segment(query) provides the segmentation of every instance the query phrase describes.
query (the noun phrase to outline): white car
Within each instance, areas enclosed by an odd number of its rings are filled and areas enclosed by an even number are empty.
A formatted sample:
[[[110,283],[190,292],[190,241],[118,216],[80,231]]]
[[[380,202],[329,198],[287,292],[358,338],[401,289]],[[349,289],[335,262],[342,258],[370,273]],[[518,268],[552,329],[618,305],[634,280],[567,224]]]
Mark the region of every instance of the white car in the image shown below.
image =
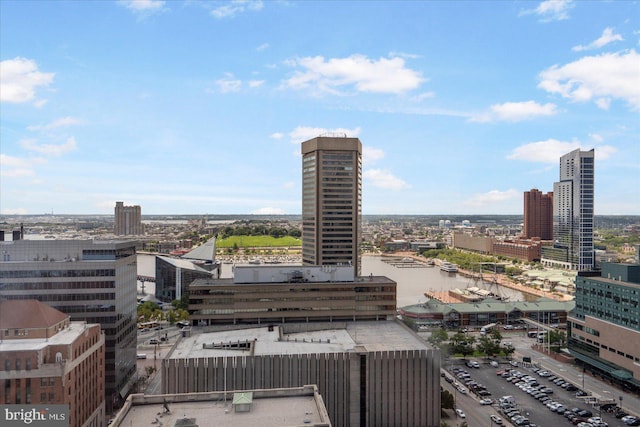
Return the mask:
[[[491,405],[493,402],[493,400],[488,398],[483,398],[485,399],[482,399],[478,402],[482,405]]]
[[[456,414],[461,418],[466,418],[466,416],[464,412],[460,409],[456,409]]]
[[[490,417],[492,421],[493,422],[499,425],[502,425],[502,419],[499,417],[495,415],[491,415]]]
[[[491,361],[490,364],[492,367],[497,368],[499,367],[499,365],[497,361]]]

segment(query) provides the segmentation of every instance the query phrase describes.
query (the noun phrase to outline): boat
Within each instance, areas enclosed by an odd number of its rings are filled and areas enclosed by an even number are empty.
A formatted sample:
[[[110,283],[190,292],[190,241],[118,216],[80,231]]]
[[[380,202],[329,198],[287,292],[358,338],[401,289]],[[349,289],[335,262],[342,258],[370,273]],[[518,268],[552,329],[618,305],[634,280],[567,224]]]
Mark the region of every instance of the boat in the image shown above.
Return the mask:
[[[440,264],[440,270],[443,271],[450,273],[454,273],[458,271],[458,266],[455,264],[445,261]]]

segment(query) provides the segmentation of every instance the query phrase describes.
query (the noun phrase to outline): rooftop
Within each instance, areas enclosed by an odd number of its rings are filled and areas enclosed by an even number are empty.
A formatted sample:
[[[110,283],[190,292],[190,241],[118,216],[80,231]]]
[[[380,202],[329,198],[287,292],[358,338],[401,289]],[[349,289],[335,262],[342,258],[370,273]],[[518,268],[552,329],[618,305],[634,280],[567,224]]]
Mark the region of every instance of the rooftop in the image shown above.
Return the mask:
[[[68,327],[60,330],[54,335],[47,338],[10,339],[0,340],[0,353],[6,351],[17,351],[40,350],[49,346],[66,345],[71,344],[90,326],[95,325],[81,321],[77,322],[70,322]]]
[[[324,403],[315,386],[309,385],[304,387],[283,389],[255,390],[251,391],[253,395],[249,411],[243,412],[234,410],[233,402],[235,393],[246,395],[247,391],[237,392],[232,391],[224,392],[190,393],[170,395],[130,395],[111,427],[153,425],[171,427],[177,426],[222,427],[253,426],[269,427],[274,426],[302,426],[331,427]],[[240,404],[247,405],[249,401]]]
[[[30,300],[10,300],[0,301],[0,329],[14,329],[19,328],[24,329],[43,328],[50,327],[67,319],[68,315],[37,300],[34,299]]]
[[[367,351],[418,350],[431,348],[403,324],[395,321],[378,321],[372,322],[355,322],[328,324],[324,327],[319,324],[290,324],[269,328],[269,326],[211,332],[205,332],[196,327],[192,328],[192,336],[183,338],[168,358],[172,359],[232,356],[325,353],[352,352],[357,348]]]

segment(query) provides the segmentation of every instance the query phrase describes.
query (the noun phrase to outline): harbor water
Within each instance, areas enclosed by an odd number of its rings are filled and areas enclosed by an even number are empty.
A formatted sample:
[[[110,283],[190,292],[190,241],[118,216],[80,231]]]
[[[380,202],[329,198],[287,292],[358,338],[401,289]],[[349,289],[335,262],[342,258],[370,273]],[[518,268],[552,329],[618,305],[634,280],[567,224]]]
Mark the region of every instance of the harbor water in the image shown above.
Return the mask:
[[[510,301],[522,301],[536,299],[538,298],[526,295],[519,291],[497,285],[490,287],[466,277],[458,273],[447,273],[440,270],[437,266],[413,265],[384,262],[384,258],[380,256],[362,256],[361,276],[375,275],[388,277],[397,283],[397,306],[400,307],[425,302],[427,298],[424,292],[433,292],[453,290],[457,288],[462,290],[473,286],[487,289],[501,296],[506,297]],[[137,258],[138,266],[138,275],[155,277],[155,256],[147,254],[138,254]],[[232,264],[224,263],[222,266],[221,277],[231,277]],[[145,293],[153,295],[154,289],[154,283],[145,283]],[[138,282],[138,291],[141,292],[141,282]]]

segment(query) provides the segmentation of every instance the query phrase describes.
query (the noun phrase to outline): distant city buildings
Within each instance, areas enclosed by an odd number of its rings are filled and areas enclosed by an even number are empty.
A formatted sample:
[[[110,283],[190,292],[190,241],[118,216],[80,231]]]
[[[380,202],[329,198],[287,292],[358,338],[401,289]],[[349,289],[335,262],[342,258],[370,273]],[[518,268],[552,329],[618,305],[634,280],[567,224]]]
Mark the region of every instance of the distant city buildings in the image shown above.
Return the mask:
[[[118,201],[116,203],[114,215],[114,234],[118,236],[134,235],[139,236],[144,234],[143,225],[141,219],[141,208],[139,205],[131,206],[125,206],[123,202]]]
[[[575,309],[570,315],[568,321],[568,349],[575,358],[591,370],[605,376],[620,386],[636,391],[640,390],[640,354],[638,347],[640,340],[640,264],[602,263],[602,272],[579,272],[576,279]]]
[[[545,194],[536,189],[524,192],[523,237],[528,239],[535,238],[542,240],[552,240],[553,236],[553,193],[549,192]]]
[[[548,266],[580,271],[590,271],[595,268],[594,235],[594,167],[595,154],[594,150],[584,151],[577,149],[560,157],[560,180],[554,184],[553,200],[553,246],[546,246],[542,248],[542,263]]]
[[[100,324],[106,336],[105,365],[105,387],[107,411],[126,397],[135,380],[137,335],[137,301],[136,297],[137,273],[136,243],[131,241],[53,240],[23,240],[0,242],[0,252],[4,255],[0,264],[0,300],[5,301],[36,299],[70,316],[72,320]]]
[[[362,144],[358,138],[320,136],[302,143],[302,253],[303,265],[331,265],[350,264],[354,266],[357,276],[360,272],[360,242],[362,234],[361,204],[362,200]]]
[[[106,418],[104,372],[105,350],[105,338],[98,324],[88,324],[84,322],[70,322],[70,316],[36,300],[20,300],[16,301],[0,301],[0,405],[69,405],[68,426],[73,427],[102,427]]]

